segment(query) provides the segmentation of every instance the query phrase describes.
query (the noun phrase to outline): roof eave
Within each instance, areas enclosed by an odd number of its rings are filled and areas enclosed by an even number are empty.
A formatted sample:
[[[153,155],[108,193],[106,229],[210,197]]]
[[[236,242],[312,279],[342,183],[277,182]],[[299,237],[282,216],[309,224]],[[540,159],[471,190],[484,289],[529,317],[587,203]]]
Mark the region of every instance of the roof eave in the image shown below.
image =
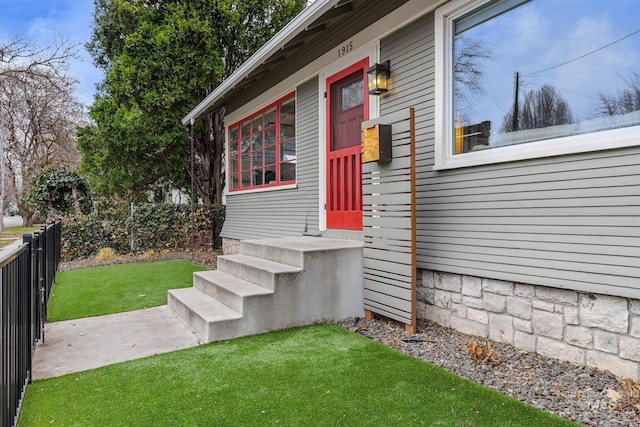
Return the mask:
[[[249,76],[254,70],[267,60],[280,49],[284,47],[290,40],[301,32],[312,23],[337,4],[340,0],[315,0],[272,38],[257,51],[233,73],[217,87],[182,119],[182,123],[186,125],[193,122],[204,114],[209,108],[223,97],[245,78]]]

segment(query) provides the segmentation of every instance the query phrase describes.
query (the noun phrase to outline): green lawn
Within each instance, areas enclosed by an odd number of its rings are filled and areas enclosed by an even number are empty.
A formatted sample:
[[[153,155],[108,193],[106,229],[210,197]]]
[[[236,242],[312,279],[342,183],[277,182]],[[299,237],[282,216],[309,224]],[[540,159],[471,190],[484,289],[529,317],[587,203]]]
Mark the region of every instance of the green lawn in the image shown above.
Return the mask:
[[[167,290],[193,286],[192,278],[193,272],[206,270],[186,260],[162,261],[113,265],[80,269],[59,273],[56,278],[49,304],[48,321],[52,322],[134,310],[163,305],[167,303]]]
[[[573,424],[359,335],[332,325],[320,324],[205,345],[32,383],[28,387],[20,418],[20,427],[57,425],[64,426],[356,426],[562,426]],[[192,272],[202,269],[187,261],[178,260],[107,266],[75,270],[59,274],[50,305],[49,321],[112,313],[165,304],[167,289],[191,286]]]
[[[358,335],[335,326],[323,324],[226,341],[36,382],[29,385],[20,420],[20,427],[57,425],[64,426],[413,426],[568,426],[573,424]]]

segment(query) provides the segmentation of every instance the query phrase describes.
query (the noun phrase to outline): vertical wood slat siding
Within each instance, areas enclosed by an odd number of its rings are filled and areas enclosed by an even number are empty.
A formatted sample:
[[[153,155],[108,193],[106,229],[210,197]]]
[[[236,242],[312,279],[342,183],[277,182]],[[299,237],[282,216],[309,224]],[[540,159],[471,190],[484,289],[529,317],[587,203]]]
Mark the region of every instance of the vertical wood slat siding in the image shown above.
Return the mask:
[[[411,107],[416,107],[417,175],[417,260],[419,268],[634,298],[640,297],[640,148],[635,147],[433,172],[434,130],[434,59],[433,14],[429,14],[381,40],[381,59],[391,61],[392,85],[390,93],[381,98],[381,115],[387,115]]]
[[[364,305],[366,310],[381,314],[404,323],[412,328],[416,327],[416,320],[415,209],[415,168],[412,162],[414,155],[413,110],[407,110],[364,123],[363,127],[375,123],[392,124],[392,151],[393,159],[389,162],[374,162],[362,164],[363,191],[364,279]]]
[[[239,239],[262,238],[286,236],[296,236],[306,234],[317,234],[319,229],[318,221],[318,205],[319,192],[317,159],[318,155],[318,83],[316,78],[297,87],[296,109],[297,175],[297,188],[240,194],[227,195],[226,219],[221,235],[226,238]]]

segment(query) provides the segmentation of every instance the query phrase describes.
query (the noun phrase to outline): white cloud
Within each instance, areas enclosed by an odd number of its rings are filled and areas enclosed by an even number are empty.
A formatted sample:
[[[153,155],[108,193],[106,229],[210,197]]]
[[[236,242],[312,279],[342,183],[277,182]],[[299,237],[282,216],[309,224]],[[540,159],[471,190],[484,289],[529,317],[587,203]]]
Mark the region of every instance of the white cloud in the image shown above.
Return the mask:
[[[89,0],[79,0],[38,1],[20,2],[0,0],[0,7],[5,13],[0,19],[0,28],[4,29],[3,39],[10,39],[15,35],[20,34],[35,42],[39,47],[53,46],[61,40],[67,40],[70,45],[77,45],[78,59],[70,61],[70,75],[79,81],[78,94],[81,101],[88,105],[92,102],[96,83],[102,80],[102,72],[93,66],[92,60],[83,45],[90,40],[92,22],[93,2]]]

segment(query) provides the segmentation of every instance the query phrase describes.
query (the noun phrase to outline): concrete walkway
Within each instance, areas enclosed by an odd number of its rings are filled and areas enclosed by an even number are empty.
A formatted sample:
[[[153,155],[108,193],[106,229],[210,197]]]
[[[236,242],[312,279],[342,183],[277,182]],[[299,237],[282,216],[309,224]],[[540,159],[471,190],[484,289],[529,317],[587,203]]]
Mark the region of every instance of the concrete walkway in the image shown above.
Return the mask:
[[[38,380],[96,368],[111,364],[196,346],[202,343],[197,335],[167,306],[122,313],[45,324],[45,343],[39,342],[36,348],[33,361],[33,379]]]

